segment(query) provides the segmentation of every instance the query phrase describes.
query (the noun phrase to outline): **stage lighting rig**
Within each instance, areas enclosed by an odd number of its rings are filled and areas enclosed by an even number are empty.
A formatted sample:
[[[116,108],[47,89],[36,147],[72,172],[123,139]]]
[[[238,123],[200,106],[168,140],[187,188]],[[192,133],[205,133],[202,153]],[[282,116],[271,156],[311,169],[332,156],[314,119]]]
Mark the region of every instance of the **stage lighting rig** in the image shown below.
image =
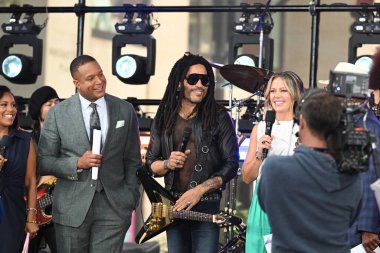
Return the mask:
[[[155,69],[156,40],[150,35],[155,29],[159,27],[159,23],[152,24],[152,13],[142,12],[127,12],[126,13],[121,23],[115,24],[115,30],[122,35],[115,35],[113,39],[112,60],[112,74],[118,77],[118,79],[127,84],[145,84],[149,82],[151,75],[154,75]],[[128,45],[142,45],[146,47],[147,51],[146,57],[130,53],[126,54],[121,54],[122,48]],[[124,5],[127,10],[133,6],[129,4]],[[142,4],[137,4],[136,7],[146,7]]]
[[[43,28],[43,26],[37,25],[35,24],[34,19],[34,13],[31,12],[27,10],[24,14],[24,16],[22,12],[14,12],[11,17],[8,23],[3,23],[1,27],[4,33],[15,34],[33,34],[38,35]],[[15,5],[10,5],[11,10],[12,8],[16,10],[22,7]],[[25,4],[23,8],[29,9],[33,6]]]
[[[31,84],[36,82],[37,78],[41,73],[42,67],[42,52],[43,45],[42,40],[36,37],[45,26],[46,22],[42,25],[36,25],[33,18],[34,14],[29,9],[33,6],[29,5],[23,5],[23,7],[15,5],[10,6],[15,10],[8,23],[2,24],[3,33],[7,33],[10,35],[3,35],[0,39],[0,52],[1,74],[4,78],[13,83],[20,84]],[[18,53],[10,53],[10,49],[16,45],[27,45],[32,47],[32,56]]]
[[[237,33],[249,34],[254,33],[260,33],[261,29],[263,29],[264,34],[269,34],[273,27],[273,20],[270,13],[265,7],[265,5],[256,3],[252,5],[257,9],[251,12],[247,10],[247,7],[251,5],[242,2],[243,11],[241,16],[238,21],[239,22],[234,23],[234,31]]]
[[[151,20],[153,19],[152,14],[153,13],[139,12],[127,12],[124,17],[121,23],[117,23],[115,24],[115,28],[118,33],[129,34],[152,34],[155,29],[155,25],[153,25]],[[133,7],[134,6],[130,4],[126,4],[123,6],[127,9],[131,7]],[[136,7],[144,7],[147,5],[141,4],[136,4]]]
[[[352,31],[356,33],[369,33],[380,32],[380,30],[378,30],[378,23],[377,21],[376,32],[375,29],[374,16],[372,12],[359,12],[359,17],[358,15],[357,21],[354,22],[352,26]]]

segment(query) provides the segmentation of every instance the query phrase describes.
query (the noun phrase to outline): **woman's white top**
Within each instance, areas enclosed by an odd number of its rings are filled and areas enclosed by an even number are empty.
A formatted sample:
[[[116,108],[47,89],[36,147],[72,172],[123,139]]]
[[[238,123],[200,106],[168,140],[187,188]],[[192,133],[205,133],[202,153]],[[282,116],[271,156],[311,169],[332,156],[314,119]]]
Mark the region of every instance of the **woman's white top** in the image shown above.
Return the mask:
[[[278,121],[276,120],[272,127],[271,138],[272,136],[271,148],[268,152],[268,157],[272,155],[280,155],[285,156],[294,154],[295,145],[298,137],[297,138],[295,134],[300,130],[298,124],[294,124],[294,120],[288,121]],[[257,142],[265,134],[265,130],[266,126],[265,121],[261,121],[258,125],[257,134]],[[260,168],[259,177],[261,174],[261,168],[265,161],[265,159]]]

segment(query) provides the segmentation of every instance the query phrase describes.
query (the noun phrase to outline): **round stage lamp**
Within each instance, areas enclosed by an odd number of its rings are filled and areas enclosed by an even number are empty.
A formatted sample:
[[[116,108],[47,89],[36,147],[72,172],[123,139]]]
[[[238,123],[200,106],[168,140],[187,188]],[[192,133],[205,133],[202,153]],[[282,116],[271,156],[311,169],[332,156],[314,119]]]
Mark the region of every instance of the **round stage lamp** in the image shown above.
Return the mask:
[[[24,55],[17,54],[13,54],[8,56],[3,60],[1,71],[2,69],[2,73],[3,77],[13,83],[24,84],[34,83],[37,79],[37,75],[32,74],[31,65],[32,67],[32,58]]]
[[[150,76],[146,74],[146,58],[141,56],[130,54],[125,55],[121,55],[116,62],[115,66],[116,70],[116,75],[118,79],[125,83],[130,84],[145,84],[149,82]]]
[[[253,67],[257,67],[258,59],[256,56],[247,54],[242,54],[244,55],[238,55],[235,60],[234,63],[234,64],[239,65],[244,65]]]
[[[135,59],[133,56],[129,55],[123,55],[117,60],[116,65],[116,74],[123,78],[129,78],[133,76],[136,72],[137,68],[137,64]]]
[[[371,56],[369,55],[363,55],[356,58],[354,65],[355,65],[361,68],[367,72],[368,74],[372,66],[373,61]]]
[[[21,58],[15,55],[11,55],[7,57],[6,57],[2,63],[2,70],[5,76],[6,76],[9,78],[14,78],[18,76],[21,73],[22,69],[22,63],[23,65]]]

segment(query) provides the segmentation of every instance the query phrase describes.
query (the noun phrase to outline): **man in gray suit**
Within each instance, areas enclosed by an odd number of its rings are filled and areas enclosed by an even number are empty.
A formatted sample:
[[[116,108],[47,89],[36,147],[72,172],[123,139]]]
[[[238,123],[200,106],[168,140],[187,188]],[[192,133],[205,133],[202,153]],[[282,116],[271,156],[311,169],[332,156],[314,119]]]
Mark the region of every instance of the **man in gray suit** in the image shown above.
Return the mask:
[[[70,69],[74,84],[77,89],[78,93],[64,101],[50,110],[45,120],[40,139],[38,153],[39,167],[41,174],[55,175],[58,179],[54,192],[53,217],[56,227],[57,244],[58,252],[67,253],[76,253],[97,252],[102,253],[121,252],[124,238],[131,221],[131,214],[139,198],[138,181],[135,173],[141,164],[140,146],[137,117],[132,105],[127,102],[105,93],[106,79],[100,66],[92,56],[83,55],[74,59],[70,65]],[[91,150],[91,144],[94,114],[96,119],[101,138],[101,154],[94,154]],[[97,177],[95,167],[99,168]]]

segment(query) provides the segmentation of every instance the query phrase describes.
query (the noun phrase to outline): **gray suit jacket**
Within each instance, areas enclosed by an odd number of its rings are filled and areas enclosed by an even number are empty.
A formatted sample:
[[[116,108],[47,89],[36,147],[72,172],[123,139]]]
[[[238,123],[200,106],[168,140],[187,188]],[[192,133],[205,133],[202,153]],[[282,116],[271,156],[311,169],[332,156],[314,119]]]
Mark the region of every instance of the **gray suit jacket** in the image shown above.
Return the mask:
[[[77,172],[76,162],[86,150],[91,150],[90,143],[85,128],[79,96],[76,94],[50,109],[44,123],[38,147],[38,158],[39,170],[42,175],[55,175],[58,179],[53,195],[53,221],[66,226],[79,227],[83,222],[95,193],[95,187],[91,185],[91,169]],[[137,117],[132,104],[107,94],[105,97],[109,120],[109,128],[102,152],[102,165],[99,169],[99,177],[103,184],[106,195],[111,205],[122,219],[130,219],[133,210],[139,198],[138,183],[136,171],[141,165],[139,133]]]

